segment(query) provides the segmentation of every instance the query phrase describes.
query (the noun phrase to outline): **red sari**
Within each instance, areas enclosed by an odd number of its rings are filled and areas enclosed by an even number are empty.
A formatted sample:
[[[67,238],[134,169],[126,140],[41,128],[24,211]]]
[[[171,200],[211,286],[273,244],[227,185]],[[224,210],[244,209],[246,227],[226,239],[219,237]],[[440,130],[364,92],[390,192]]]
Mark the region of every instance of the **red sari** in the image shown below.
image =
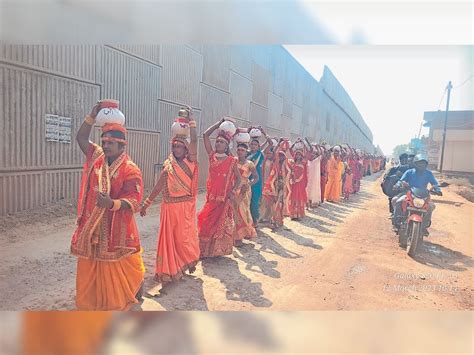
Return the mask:
[[[291,187],[290,195],[289,199],[290,201],[289,210],[291,218],[301,218],[305,216],[305,209],[307,201],[307,194],[306,190],[308,179],[307,164],[307,160],[303,159],[302,161],[298,163],[293,160],[290,161],[291,177],[290,181]]]
[[[198,216],[198,234],[200,242],[200,252],[201,258],[206,257],[211,257],[231,254],[233,247],[233,233],[235,228],[233,207],[229,197],[235,179],[234,170],[238,160],[234,157],[230,156],[222,160],[218,160],[214,151],[209,158],[209,172],[207,182],[207,189],[206,202]]]
[[[355,158],[351,158],[349,162],[349,165],[351,169],[352,173],[352,193],[357,193],[360,189],[361,170],[359,160]]]
[[[185,271],[194,268],[200,258],[199,242],[197,234],[196,221],[196,205],[198,181],[198,164],[189,160],[177,161],[172,154],[164,163],[161,180],[163,195],[160,216],[160,229],[158,241],[157,256],[155,275],[155,281],[164,282],[180,279]]]
[[[288,217],[292,214],[290,213],[291,197],[291,164],[290,166],[291,157],[290,152],[286,150],[285,154],[286,158],[283,163],[281,167],[281,175],[283,183],[283,216]]]
[[[364,174],[362,175],[366,176],[369,175],[369,160],[366,158],[364,158],[363,161],[363,168]]]

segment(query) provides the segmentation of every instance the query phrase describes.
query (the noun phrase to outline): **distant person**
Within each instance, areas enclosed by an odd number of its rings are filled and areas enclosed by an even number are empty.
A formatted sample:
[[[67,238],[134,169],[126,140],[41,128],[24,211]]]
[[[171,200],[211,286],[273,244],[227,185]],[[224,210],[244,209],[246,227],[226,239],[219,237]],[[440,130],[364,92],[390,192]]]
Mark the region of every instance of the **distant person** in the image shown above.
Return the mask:
[[[321,202],[321,173],[320,169],[321,157],[321,151],[317,145],[313,145],[313,151],[310,155],[308,163],[308,181],[307,188],[308,204],[308,208],[314,208],[318,206]]]
[[[408,153],[402,153],[399,157],[399,164],[390,168],[388,172],[384,176],[381,185],[384,194],[388,196],[389,206],[389,211],[391,215],[393,213],[392,198],[398,193],[393,190],[394,185],[398,182],[402,175],[409,169],[408,162]]]
[[[344,200],[348,201],[350,196],[351,193],[352,195],[352,184],[353,186],[352,177],[353,176],[352,171],[350,167],[348,167],[345,172],[344,187]]]
[[[328,162],[327,167],[327,171],[328,177],[325,194],[325,199],[329,202],[339,202],[342,192],[342,176],[344,168],[344,165],[341,159],[341,150],[339,146],[334,146],[332,156]]]
[[[241,176],[238,167],[238,161],[230,152],[229,146],[233,138],[228,131],[219,130],[213,149],[211,142],[210,136],[226,119],[222,119],[211,126],[204,132],[203,139],[205,147],[209,160],[209,168],[206,187],[207,186],[206,201],[202,209],[198,215],[198,235],[200,242],[200,250],[201,258],[215,257],[232,254],[234,242],[234,230],[235,228],[233,203],[241,182]]]
[[[237,164],[241,177],[241,185],[237,190],[235,195],[234,218],[235,223],[234,240],[234,246],[239,247],[244,245],[242,241],[244,239],[255,239],[257,235],[251,211],[251,205],[252,187],[259,182],[260,178],[255,165],[252,161],[248,159],[249,146],[245,143],[239,143],[237,146]]]

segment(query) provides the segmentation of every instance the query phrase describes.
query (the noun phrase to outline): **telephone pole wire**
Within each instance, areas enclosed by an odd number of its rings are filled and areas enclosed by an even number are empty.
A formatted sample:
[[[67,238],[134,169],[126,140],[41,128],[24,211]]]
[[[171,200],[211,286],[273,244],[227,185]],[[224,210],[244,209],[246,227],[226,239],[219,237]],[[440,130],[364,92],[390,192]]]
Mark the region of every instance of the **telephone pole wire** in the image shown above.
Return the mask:
[[[452,88],[452,84],[450,80],[447,87],[447,92],[448,92],[447,96],[447,100],[445,116],[444,124],[443,137],[440,166],[440,173],[442,173],[443,169],[444,156],[446,139],[447,125],[448,113],[449,109],[450,97],[450,93]]]

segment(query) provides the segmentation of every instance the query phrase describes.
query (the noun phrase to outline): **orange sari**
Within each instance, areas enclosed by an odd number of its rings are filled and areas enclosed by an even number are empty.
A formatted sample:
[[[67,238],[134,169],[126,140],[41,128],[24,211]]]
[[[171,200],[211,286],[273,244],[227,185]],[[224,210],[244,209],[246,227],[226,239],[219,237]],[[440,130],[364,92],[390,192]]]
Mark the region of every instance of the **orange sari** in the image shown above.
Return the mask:
[[[328,178],[326,186],[325,195],[325,200],[332,202],[339,202],[342,192],[342,182],[341,180],[344,168],[344,164],[339,158],[335,159],[333,155],[327,163],[327,170]]]
[[[249,161],[241,165],[239,162],[238,167],[242,177],[242,183],[236,196],[235,203],[235,214],[234,212],[235,225],[234,240],[251,239],[256,237],[257,235],[253,222],[250,207],[252,191],[249,180],[252,170],[255,166],[253,162]],[[247,185],[247,190],[243,193],[242,186]]]
[[[235,224],[233,206],[229,198],[230,193],[235,179],[233,170],[237,162],[235,157],[229,156],[222,160],[218,160],[214,151],[209,158],[209,172],[207,182],[207,189],[206,202],[198,217],[198,233],[200,244],[200,251],[201,257],[211,257],[231,254],[233,247],[233,236]]]
[[[195,266],[199,260],[200,254],[196,222],[196,206],[198,182],[198,164],[187,159],[179,162],[172,155],[165,161],[162,173],[163,193],[160,216],[160,230],[158,239],[157,256],[155,274],[155,279],[160,282],[167,282],[180,279],[185,271]]]
[[[51,311],[43,311],[41,312],[23,312],[22,331],[22,354],[27,355],[40,355],[44,354],[53,355],[76,354],[96,354],[104,342],[107,328],[110,326],[113,313],[109,312],[73,312]]]
[[[91,144],[84,167],[78,203],[78,213],[77,228],[72,238],[71,247],[72,254],[78,257],[76,285],[77,290],[76,299],[77,308],[83,310],[125,310],[138,301],[134,298],[143,281],[144,267],[140,253],[141,249],[138,231],[133,215],[138,210],[142,197],[143,187],[140,169],[131,161],[127,154],[123,153],[109,166],[104,155],[102,148],[95,144]],[[128,204],[131,208],[114,212],[96,206],[96,199],[99,192],[107,193],[114,199],[119,199]]]

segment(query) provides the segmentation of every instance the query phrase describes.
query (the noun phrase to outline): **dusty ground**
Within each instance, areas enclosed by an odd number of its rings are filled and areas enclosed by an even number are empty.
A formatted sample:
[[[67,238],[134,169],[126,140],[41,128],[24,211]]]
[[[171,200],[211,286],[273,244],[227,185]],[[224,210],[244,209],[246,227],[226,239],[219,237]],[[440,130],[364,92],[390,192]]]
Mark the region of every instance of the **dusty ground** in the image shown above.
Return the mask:
[[[207,260],[199,265],[196,273],[168,287],[159,296],[146,298],[136,309],[151,310],[427,310],[474,310],[473,291],[473,250],[472,245],[474,204],[456,193],[456,184],[444,189],[444,196],[435,198],[436,205],[430,237],[425,242],[424,250],[416,260],[412,259],[399,247],[389,221],[386,197],[381,192],[377,175],[364,179],[361,193],[352,197],[348,203],[326,204],[314,210],[301,222],[284,221],[290,229],[274,233],[267,228],[262,228],[255,243],[251,242],[230,256]],[[0,310],[28,310],[74,309],[75,277],[76,259],[69,254],[69,244],[74,226],[74,207],[65,203],[52,207],[0,220],[0,298]],[[153,290],[156,286],[153,277],[160,206],[153,206],[146,218],[137,216],[147,270],[146,289]],[[198,209],[202,205],[204,196],[200,194]]]
[[[451,190],[455,192],[469,201],[474,202],[474,175],[467,175],[441,174],[437,173],[439,174],[435,174],[439,182],[445,182],[451,185]]]

